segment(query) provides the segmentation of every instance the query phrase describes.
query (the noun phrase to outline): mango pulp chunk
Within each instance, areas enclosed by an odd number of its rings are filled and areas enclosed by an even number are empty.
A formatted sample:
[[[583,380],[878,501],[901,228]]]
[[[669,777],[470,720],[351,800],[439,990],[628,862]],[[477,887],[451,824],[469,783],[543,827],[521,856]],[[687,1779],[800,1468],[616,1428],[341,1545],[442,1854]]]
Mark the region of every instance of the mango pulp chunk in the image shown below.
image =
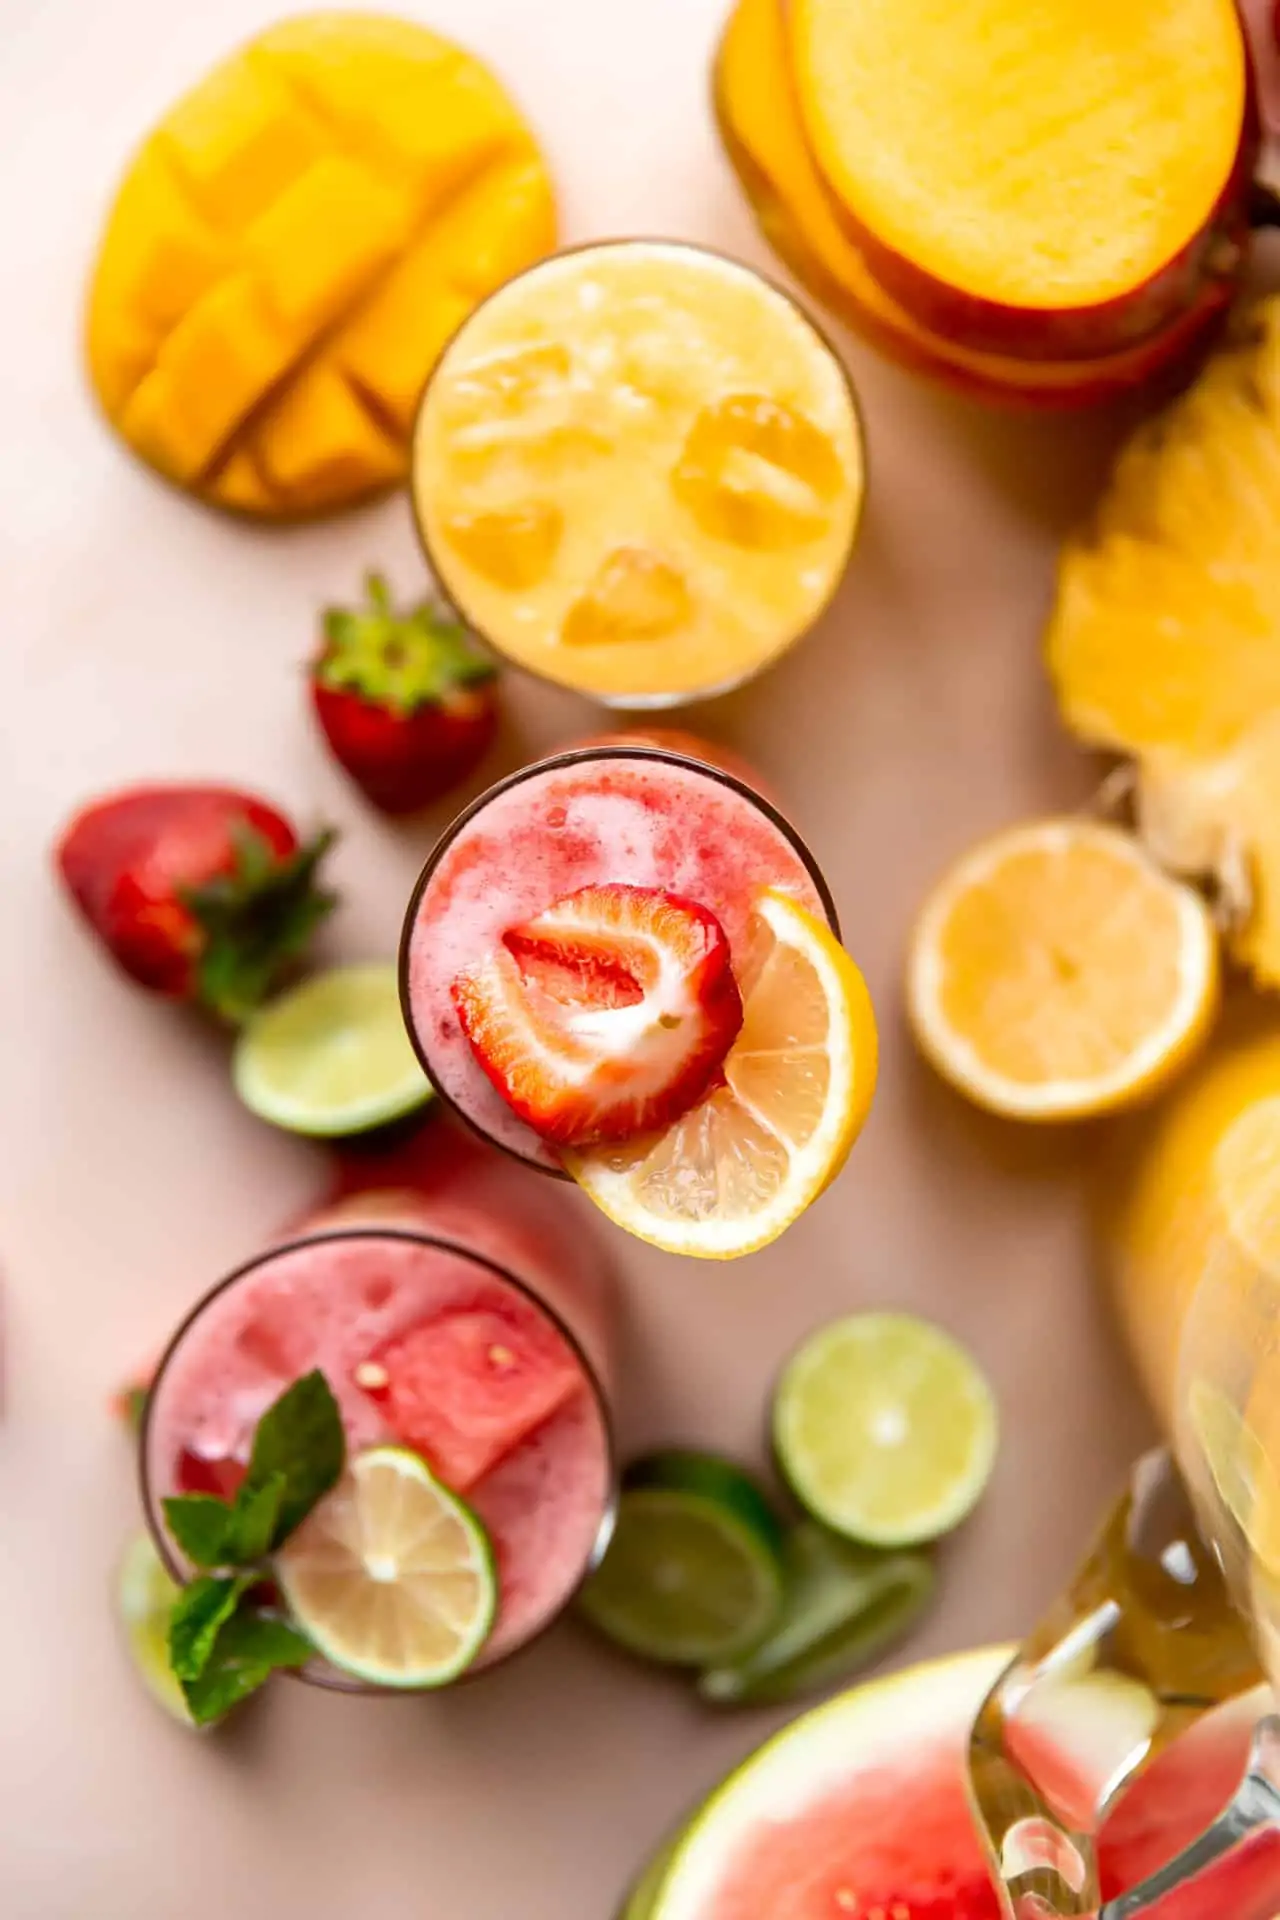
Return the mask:
[[[513,158],[480,174],[440,212],[424,241],[443,281],[471,296],[471,306],[555,248],[555,203],[546,169],[527,141]]]
[[[332,351],[341,364],[380,398],[384,408],[406,431],[411,426],[429,368],[480,298],[554,247],[555,209],[545,171],[532,155],[508,169],[484,176],[470,185],[392,268],[335,336]]]
[[[233,511],[255,514],[271,511],[275,496],[262,471],[248,450],[242,448],[233,452],[213,478],[210,486],[220,504]]]
[[[290,186],[245,232],[245,253],[282,324],[307,341],[319,334],[369,285],[405,243],[413,223],[414,207],[406,195],[388,186],[361,163],[339,156],[325,156]]]
[[[558,342],[537,342],[500,349],[463,365],[446,384],[441,397],[442,416],[449,424],[464,428],[469,425],[487,426],[495,413],[511,416],[528,408],[533,403],[555,397],[568,380],[573,366],[568,349]]]
[[[231,257],[225,240],[194,208],[165,158],[163,145],[155,140],[142,151],[113,211],[104,259],[110,266],[94,286],[89,315],[88,336],[91,370],[108,411],[116,411],[152,363],[163,336],[228,267]],[[113,316],[129,314],[131,325],[121,325]]]
[[[319,14],[287,20],[268,30],[257,44],[258,55],[325,119],[354,130],[361,151],[428,193],[434,184],[450,191],[460,169],[469,169],[495,142],[525,131],[507,96],[492,75],[458,47],[418,24],[375,15],[360,20],[358,34],[351,33],[349,17]]]
[[[158,137],[198,208],[219,227],[241,231],[327,151],[330,143],[323,125],[305,110],[285,84],[247,51],[213,70],[172,112]]]
[[[456,59],[447,92],[434,78],[429,108],[403,88],[384,93],[370,104],[367,122],[369,148],[384,158],[387,169],[410,184],[425,214],[430,214],[463,189],[469,179],[481,176],[513,146],[527,144],[527,136],[489,74]]]
[[[442,528],[446,538],[466,563],[498,587],[516,591],[530,589],[545,577],[563,534],[563,516],[557,507],[545,501],[532,499],[515,505],[484,511],[457,510],[443,515]]]
[[[331,497],[333,493],[390,484],[400,473],[400,453],[338,370],[318,360],[292,381],[277,403],[258,424],[251,438],[258,462],[270,485],[281,494],[302,499]]]
[[[587,591],[569,610],[562,627],[561,640],[572,645],[664,638],[690,623],[694,613],[694,600],[683,574],[655,552],[636,547],[619,547],[606,557]]]
[[[335,335],[331,350],[335,360],[377,398],[383,411],[406,435],[411,428],[430,369],[475,303],[439,284],[430,256],[421,248],[410,252],[391,269],[375,293]]]
[[[829,522],[828,504],[839,495],[845,475],[832,441],[802,413],[759,394],[734,395],[702,410],[695,420],[672,476],[672,488],[705,533],[717,539],[753,549],[785,547],[818,538]]]
[[[186,482],[198,478],[266,389],[283,374],[296,356],[297,344],[267,309],[260,289],[248,274],[222,281],[191,310],[162,346],[154,370],[146,376],[126,407],[120,424],[130,440],[173,477]]]
[[[705,394],[705,382],[694,354],[685,350],[686,342],[674,343],[668,330],[651,324],[629,332],[621,341],[617,355],[616,377],[620,387],[660,410],[675,410],[696,405]]]
[[[614,441],[598,425],[598,406],[592,394],[575,392],[572,386],[573,362],[568,349],[558,342],[543,341],[502,348],[466,364],[452,377],[441,401],[441,413],[449,428],[447,455],[460,478],[483,478],[499,463],[505,463],[515,478],[548,482],[573,472],[585,460],[612,452]]]

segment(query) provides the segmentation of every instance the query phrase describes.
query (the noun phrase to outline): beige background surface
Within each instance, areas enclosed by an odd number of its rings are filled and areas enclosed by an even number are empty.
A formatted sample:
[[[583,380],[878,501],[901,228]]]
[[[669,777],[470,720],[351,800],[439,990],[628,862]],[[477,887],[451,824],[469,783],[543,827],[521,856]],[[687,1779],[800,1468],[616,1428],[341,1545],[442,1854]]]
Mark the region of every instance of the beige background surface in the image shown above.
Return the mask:
[[[343,1702],[288,1686],[216,1744],[185,1739],[141,1697],[120,1654],[107,1602],[109,1568],[135,1513],[127,1450],[104,1411],[111,1385],[158,1342],[184,1305],[320,1184],[319,1157],[256,1126],[234,1103],[215,1041],[121,984],[90,947],[49,882],[47,846],[79,798],[132,777],[199,774],[249,782],[346,830],[336,865],[349,903],[329,942],[343,956],[390,953],[413,875],[442,818],[394,831],[362,810],[309,729],[299,679],[318,603],[349,594],[372,561],[408,593],[422,578],[403,502],[309,530],[257,533],[188,505],[131,463],[94,416],[79,378],[78,303],[98,221],[126,150],[175,91],[275,9],[256,0],[202,7],[138,0],[0,0],[0,340],[4,678],[0,686],[0,855],[6,930],[0,949],[0,1257],[6,1289],[8,1396],[0,1449],[0,1907],[5,1920],[264,1920],[267,1914],[369,1920],[604,1920],[630,1869],[668,1821],[774,1724],[770,1715],[710,1719],[675,1686],[625,1667],[569,1626],[493,1681],[438,1703]],[[885,1058],[877,1110],[847,1175],[774,1250],[718,1272],[625,1248],[630,1320],[623,1431],[628,1445],[678,1438],[755,1453],[769,1375],[800,1332],[838,1309],[894,1302],[930,1313],[970,1342],[996,1382],[1007,1434],[991,1498],[946,1555],[942,1603],[910,1651],[928,1654],[1018,1632],[1059,1583],[1147,1423],[1092,1290],[1079,1190],[1099,1137],[1019,1135],[978,1119],[915,1061],[901,1029],[898,982],[910,915],[938,866],[988,828],[1086,795],[1095,773],[1057,734],[1036,650],[1057,540],[1097,484],[1116,420],[1003,420],[926,389],[844,342],[866,404],[873,491],[848,586],[819,632],[772,677],[695,718],[754,757],[785,795],[825,867],[882,1016]],[[562,187],[565,238],[655,231],[711,241],[762,265],[767,258],[713,142],[705,76],[724,0],[435,0],[418,10],[494,59],[544,133]],[[490,773],[588,729],[594,715],[575,699],[511,684],[510,722]]]

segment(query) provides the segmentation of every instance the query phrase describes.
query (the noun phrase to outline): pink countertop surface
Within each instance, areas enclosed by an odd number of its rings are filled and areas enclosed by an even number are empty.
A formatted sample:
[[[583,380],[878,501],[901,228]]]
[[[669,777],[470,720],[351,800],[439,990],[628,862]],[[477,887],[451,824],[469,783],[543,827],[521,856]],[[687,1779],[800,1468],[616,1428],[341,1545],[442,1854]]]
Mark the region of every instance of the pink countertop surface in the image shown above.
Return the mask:
[[[606,1920],[629,1872],[663,1829],[781,1716],[709,1717],[676,1685],[628,1667],[566,1623],[526,1659],[475,1688],[435,1702],[340,1701],[287,1684],[218,1741],[188,1739],[141,1695],[121,1653],[108,1600],[112,1563],[137,1516],[127,1446],[107,1418],[107,1395],[194,1296],[323,1185],[320,1156],[255,1124],[234,1102],[217,1040],[128,988],[102,964],[51,884],[47,850],[61,820],[81,797],[135,777],[198,774],[249,783],[345,830],[335,868],[348,902],[327,940],[335,956],[389,955],[419,862],[447,814],[395,829],[366,812],[317,744],[299,678],[319,603],[351,594],[371,561],[409,593],[423,574],[403,499],[310,528],[256,531],[191,506],[132,463],[94,414],[79,372],[78,305],[99,222],[124,153],[175,92],[275,10],[258,0],[198,9],[159,0],[5,0],[0,66],[3,420],[0,505],[4,592],[0,861],[7,926],[0,952],[0,1223],[8,1376],[0,1449],[0,1912],[6,1920],[256,1920],[305,1914],[309,1920]],[[629,1300],[622,1433],[628,1447],[680,1438],[758,1457],[769,1378],[800,1333],[838,1310],[892,1303],[931,1314],[969,1342],[995,1381],[1006,1435],[990,1498],[945,1555],[941,1603],[910,1648],[922,1656],[1019,1633],[1057,1588],[1148,1425],[1092,1278],[1081,1194],[1104,1135],[1016,1133],[971,1113],[918,1063],[902,1028],[899,981],[911,915],[935,871],[976,836],[1027,814],[1081,802],[1098,776],[1057,730],[1037,650],[1058,539],[1090,500],[1120,425],[1117,415],[1051,420],[988,414],[910,380],[838,335],[865,402],[872,488],[861,544],[838,603],[804,646],[762,682],[690,718],[753,758],[788,802],[825,870],[882,1017],[883,1072],[875,1113],[845,1176],[779,1245],[741,1264],[703,1269],[620,1244]],[[688,236],[771,265],[717,149],[708,108],[708,64],[725,1],[437,0],[404,8],[464,38],[508,76],[545,139],[561,185],[566,239],[638,232]],[[513,681],[493,775],[592,729],[598,714],[577,698]]]

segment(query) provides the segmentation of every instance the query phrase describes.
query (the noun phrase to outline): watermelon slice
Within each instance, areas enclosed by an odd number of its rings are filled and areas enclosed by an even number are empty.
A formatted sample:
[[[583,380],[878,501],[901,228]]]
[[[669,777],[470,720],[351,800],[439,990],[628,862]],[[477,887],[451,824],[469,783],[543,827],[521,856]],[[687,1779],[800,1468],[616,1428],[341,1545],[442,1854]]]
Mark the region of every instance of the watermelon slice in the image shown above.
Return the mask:
[[[746,1761],[695,1815],[657,1879],[638,1882],[626,1920],[1000,1920],[1000,1910],[968,1811],[964,1775],[964,1747],[975,1710],[1009,1654],[994,1648],[916,1667],[849,1692],[796,1720]],[[1103,1891],[1108,1898],[1155,1870],[1209,1823],[1233,1792],[1243,1768],[1253,1721],[1269,1701],[1261,1690],[1204,1721],[1157,1762],[1122,1801],[1105,1829],[1101,1852]],[[1223,1866],[1212,1880],[1161,1901],[1158,1920],[1263,1920],[1280,1910],[1280,1836],[1268,1834]]]
[[[389,1339],[355,1369],[355,1383],[375,1401],[394,1436],[425,1459],[439,1478],[455,1492],[466,1493],[531,1433],[557,1412],[582,1385],[582,1367],[563,1337],[534,1310],[504,1301],[501,1306],[474,1306],[441,1313]]]

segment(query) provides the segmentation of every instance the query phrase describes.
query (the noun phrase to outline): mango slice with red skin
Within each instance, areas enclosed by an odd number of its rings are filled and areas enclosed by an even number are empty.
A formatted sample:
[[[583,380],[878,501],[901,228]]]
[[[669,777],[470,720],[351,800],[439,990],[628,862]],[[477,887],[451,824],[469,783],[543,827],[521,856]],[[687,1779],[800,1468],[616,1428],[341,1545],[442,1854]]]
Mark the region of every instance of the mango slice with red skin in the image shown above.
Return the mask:
[[[851,233],[809,150],[794,88],[783,0],[738,0],[721,40],[714,69],[713,97],[722,144],[768,241],[807,288],[890,359],[986,401],[1069,409],[1116,396],[1189,358],[1211,332],[1234,293],[1234,274],[1204,278],[1187,308],[1151,337],[1096,358],[1030,358],[976,350],[935,330],[887,291]],[[1226,246],[1244,240],[1243,210],[1227,221]]]

